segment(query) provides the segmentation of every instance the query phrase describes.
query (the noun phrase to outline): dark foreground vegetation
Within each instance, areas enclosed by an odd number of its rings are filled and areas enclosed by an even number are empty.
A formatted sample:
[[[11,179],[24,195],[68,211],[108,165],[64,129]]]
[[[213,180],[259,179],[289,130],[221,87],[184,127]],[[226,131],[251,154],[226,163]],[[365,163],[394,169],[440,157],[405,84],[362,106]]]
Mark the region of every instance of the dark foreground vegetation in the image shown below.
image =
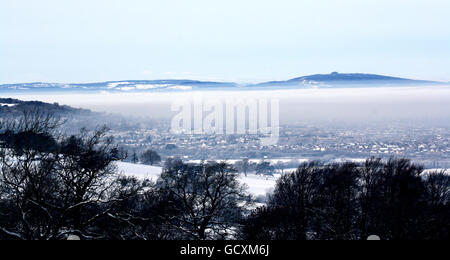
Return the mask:
[[[450,204],[450,177],[444,173],[423,174],[423,168],[413,164],[407,159],[391,159],[386,162],[372,158],[363,164],[347,163],[326,165],[316,162],[301,165],[295,173],[285,175],[280,179],[267,207],[259,208],[244,221],[243,238],[251,240],[305,240],[309,239],[328,240],[359,240],[375,234],[386,240],[446,240],[450,238]]]
[[[225,163],[208,163],[197,165],[184,164],[180,159],[169,159],[161,176],[156,183],[118,175],[113,162],[125,159],[122,153],[114,145],[105,128],[94,131],[81,130],[78,135],[67,136],[60,134],[61,119],[36,111],[29,111],[14,119],[2,120],[0,124],[0,240],[63,240],[74,234],[84,240],[200,240],[209,239],[280,240],[364,240],[370,235],[377,235],[386,240],[414,239],[429,240],[449,239],[450,229],[449,219],[450,177],[444,173],[424,174],[422,167],[412,164],[409,160],[393,159],[386,161],[373,158],[363,164],[347,163],[326,165],[318,162],[301,165],[295,173],[284,174],[278,183],[274,193],[270,195],[266,206],[257,208],[243,185],[239,184],[237,171]],[[148,153],[149,165],[158,160],[157,156]]]

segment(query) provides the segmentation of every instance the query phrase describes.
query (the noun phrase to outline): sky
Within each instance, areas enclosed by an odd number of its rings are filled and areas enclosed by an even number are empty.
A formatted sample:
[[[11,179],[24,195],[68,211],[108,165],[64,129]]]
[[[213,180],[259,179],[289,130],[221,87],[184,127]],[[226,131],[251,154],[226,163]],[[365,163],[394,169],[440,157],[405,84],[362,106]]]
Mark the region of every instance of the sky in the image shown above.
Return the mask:
[[[346,73],[355,72],[380,74],[427,80],[450,81],[450,1],[445,0],[219,0],[32,0],[0,0],[0,84],[32,82],[55,82],[66,83],[148,79],[193,79],[252,83],[270,80],[283,80],[310,74],[338,72]]]

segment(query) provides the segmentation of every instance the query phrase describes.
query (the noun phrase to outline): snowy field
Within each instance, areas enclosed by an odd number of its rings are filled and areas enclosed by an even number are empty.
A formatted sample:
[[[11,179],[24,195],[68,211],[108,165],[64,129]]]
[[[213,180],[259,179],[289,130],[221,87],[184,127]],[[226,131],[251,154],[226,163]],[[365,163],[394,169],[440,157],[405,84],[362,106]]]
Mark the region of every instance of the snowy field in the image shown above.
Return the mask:
[[[268,192],[272,192],[275,188],[276,182],[280,175],[276,175],[273,177],[268,177],[258,176],[254,174],[250,174],[246,177],[242,175],[239,179],[242,183],[247,185],[249,189],[250,194],[256,197],[261,196],[265,196]],[[120,173],[127,176],[132,176],[136,177],[140,179],[148,179],[156,181],[162,171],[161,167],[148,166],[144,165],[135,164],[120,162],[117,165]]]
[[[256,197],[264,196],[273,191],[276,185],[277,180],[281,175],[276,173],[273,177],[271,176],[261,176],[254,174],[250,174],[246,177],[241,175],[239,179],[241,183],[246,184],[248,188],[249,193]],[[117,165],[120,173],[127,176],[132,176],[136,177],[140,179],[149,179],[155,182],[162,172],[162,167],[149,166],[129,163],[119,162]],[[446,171],[447,174],[450,174],[450,169],[430,169],[423,172],[426,174],[433,172],[437,172]],[[287,169],[284,171],[285,173],[294,171],[297,169]]]
[[[162,167],[149,166],[122,162],[117,163],[119,173],[128,176],[132,176],[136,177],[140,179],[149,179],[155,182],[162,172]]]
[[[256,197],[260,196],[264,196],[274,191],[276,184],[277,179],[281,176],[279,175],[275,175],[274,177],[270,177],[260,176],[254,174],[250,174],[246,177],[242,176],[238,179],[243,183],[247,185],[249,189],[249,193]]]

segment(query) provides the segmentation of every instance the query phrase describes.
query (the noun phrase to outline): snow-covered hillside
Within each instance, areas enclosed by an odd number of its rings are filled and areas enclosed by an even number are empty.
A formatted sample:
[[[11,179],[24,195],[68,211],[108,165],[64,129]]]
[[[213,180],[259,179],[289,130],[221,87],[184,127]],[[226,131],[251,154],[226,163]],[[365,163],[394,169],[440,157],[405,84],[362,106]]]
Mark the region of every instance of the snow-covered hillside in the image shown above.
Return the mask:
[[[249,193],[256,197],[266,195],[268,192],[272,192],[275,188],[276,182],[279,177],[279,175],[272,177],[268,177],[258,176],[254,174],[250,174],[246,177],[242,175],[239,179],[242,183],[247,185]],[[119,162],[117,165],[120,173],[127,176],[134,176],[140,179],[150,179],[156,181],[162,171],[161,167],[142,165],[129,163]]]

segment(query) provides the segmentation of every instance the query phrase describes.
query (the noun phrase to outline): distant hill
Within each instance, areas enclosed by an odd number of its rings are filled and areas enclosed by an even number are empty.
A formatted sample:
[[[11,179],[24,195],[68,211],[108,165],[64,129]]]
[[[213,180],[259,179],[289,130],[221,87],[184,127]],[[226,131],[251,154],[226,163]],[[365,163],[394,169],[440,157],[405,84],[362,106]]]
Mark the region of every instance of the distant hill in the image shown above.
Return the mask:
[[[407,79],[380,75],[355,73],[351,74],[345,74],[334,72],[330,74],[320,74],[300,77],[284,81],[276,81],[247,85],[241,85],[237,83],[229,82],[219,82],[188,80],[142,80],[114,81],[94,83],[70,83],[66,84],[58,83],[34,83],[10,84],[0,85],[0,93],[20,93],[41,92],[45,93],[56,92],[62,92],[66,93],[73,92],[105,92],[116,93],[139,92],[172,92],[187,91],[210,90],[239,90],[261,88],[302,88],[319,87],[323,88],[332,87],[363,87],[386,86],[434,85],[450,85],[450,83]]]
[[[68,115],[90,115],[92,112],[89,110],[82,109],[78,109],[63,105],[56,104],[52,104],[36,101],[23,101],[15,99],[7,98],[0,98],[0,117],[8,114],[8,116],[22,113],[22,111],[33,111],[38,110],[45,113],[49,113],[56,114],[61,116]]]
[[[336,72],[329,74],[319,74],[300,77],[285,81],[277,81],[269,82],[253,85],[253,87],[265,87],[286,86],[309,87],[321,87],[358,86],[369,86],[376,85],[381,86],[416,85],[426,85],[449,84],[445,83],[431,81],[415,80],[381,75],[356,73],[348,74],[343,74]]]
[[[212,82],[189,80],[131,80],[127,81],[115,81],[95,83],[86,83],[82,84],[74,83],[63,84],[59,83],[34,83],[12,84],[0,85],[0,92],[8,93],[11,92],[28,92],[32,91],[37,92],[99,92],[103,91],[112,92],[158,92],[179,91],[202,90],[224,88],[234,88],[239,85],[235,83],[219,82]]]

